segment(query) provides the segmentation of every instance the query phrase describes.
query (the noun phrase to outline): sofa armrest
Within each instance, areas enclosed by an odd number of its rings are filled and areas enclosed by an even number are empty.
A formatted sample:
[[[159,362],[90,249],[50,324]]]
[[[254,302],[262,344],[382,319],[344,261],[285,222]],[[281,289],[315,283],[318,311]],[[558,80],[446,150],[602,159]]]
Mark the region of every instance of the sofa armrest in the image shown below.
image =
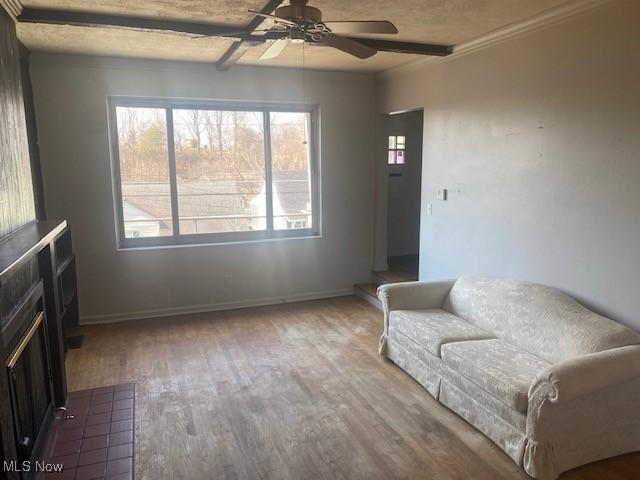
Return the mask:
[[[568,402],[580,396],[588,395],[598,390],[604,389],[635,379],[640,379],[640,345],[630,345],[572,358],[551,366],[539,373],[532,383],[529,390],[529,403],[537,396],[543,395],[547,400]]]
[[[443,280],[441,281],[407,282],[383,285],[378,288],[377,295],[382,303],[384,315],[384,329],[380,339],[379,350],[380,354],[384,354],[386,347],[386,341],[388,330],[389,315],[391,311],[398,310],[425,309],[438,309],[442,307],[455,281],[456,280]]]
[[[584,464],[634,451],[640,450],[640,357],[640,345],[631,345],[569,359],[549,367],[539,374],[530,386],[526,428],[526,439],[523,466],[528,474],[539,479],[556,479],[560,473]]]

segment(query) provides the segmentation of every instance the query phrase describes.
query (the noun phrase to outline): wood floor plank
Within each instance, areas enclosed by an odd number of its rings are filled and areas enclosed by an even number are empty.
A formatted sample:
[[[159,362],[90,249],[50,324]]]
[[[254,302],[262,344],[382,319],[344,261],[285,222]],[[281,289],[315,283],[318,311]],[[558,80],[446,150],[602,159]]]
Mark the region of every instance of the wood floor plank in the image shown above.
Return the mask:
[[[239,480],[244,479],[427,479],[434,480],[475,479],[484,480],[529,478],[502,452],[483,435],[440,404],[403,371],[377,354],[377,342],[382,323],[381,312],[355,296],[335,299],[269,307],[132,322],[115,325],[83,327],[78,331],[86,336],[82,349],[69,351],[67,363],[70,391],[132,381],[136,383],[136,479],[178,478]],[[562,480],[594,480],[607,476],[621,480],[636,478],[640,467],[640,454],[632,454],[579,468],[562,476]]]

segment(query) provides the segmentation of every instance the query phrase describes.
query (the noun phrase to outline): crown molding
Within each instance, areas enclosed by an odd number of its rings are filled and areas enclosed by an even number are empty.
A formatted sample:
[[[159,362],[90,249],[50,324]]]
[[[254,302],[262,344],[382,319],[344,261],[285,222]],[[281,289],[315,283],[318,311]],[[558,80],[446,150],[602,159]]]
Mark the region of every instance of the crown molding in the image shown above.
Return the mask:
[[[20,0],[0,0],[0,6],[2,6],[13,19],[15,22],[17,18],[21,13],[23,6]]]
[[[573,0],[548,10],[529,19],[511,24],[495,30],[474,39],[454,46],[452,55],[444,57],[426,57],[380,72],[381,77],[391,76],[396,73],[406,73],[428,65],[436,64],[463,56],[519,36],[534,32],[564,21],[572,17],[601,8],[619,1],[620,0]]]

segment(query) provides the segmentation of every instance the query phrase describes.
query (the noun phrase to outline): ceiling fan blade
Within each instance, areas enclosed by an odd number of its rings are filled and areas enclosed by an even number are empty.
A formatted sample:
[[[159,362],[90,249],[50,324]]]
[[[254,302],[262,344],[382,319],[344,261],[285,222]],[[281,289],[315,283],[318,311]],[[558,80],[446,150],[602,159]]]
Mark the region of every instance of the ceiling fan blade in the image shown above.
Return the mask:
[[[366,59],[376,54],[377,50],[351,39],[332,34],[331,33],[321,39],[319,43],[333,47],[351,55],[355,56],[361,59]]]
[[[232,32],[217,34],[212,34],[194,35],[189,38],[193,39],[205,38],[218,37],[227,37],[242,36],[251,34],[253,32],[243,31],[234,31],[236,32]]]
[[[380,34],[397,34],[398,30],[394,24],[388,21],[331,21],[329,22],[323,22],[333,33],[340,34],[363,34],[367,33]]]
[[[297,26],[297,23],[296,23],[292,21],[281,18],[275,15],[263,13],[258,11],[252,10],[248,10],[248,12],[252,13],[257,16],[268,18],[273,20],[276,22],[287,25],[292,26]]]
[[[278,57],[288,45],[290,41],[289,39],[279,39],[272,43],[265,51],[260,57],[260,60],[268,60],[273,59]]]
[[[230,32],[221,33],[217,34],[210,34],[194,35],[189,38],[196,39],[200,38],[223,37],[232,37],[230,38],[238,37],[242,37],[254,34],[269,33],[289,33],[285,30],[263,29],[248,31],[246,30]]]

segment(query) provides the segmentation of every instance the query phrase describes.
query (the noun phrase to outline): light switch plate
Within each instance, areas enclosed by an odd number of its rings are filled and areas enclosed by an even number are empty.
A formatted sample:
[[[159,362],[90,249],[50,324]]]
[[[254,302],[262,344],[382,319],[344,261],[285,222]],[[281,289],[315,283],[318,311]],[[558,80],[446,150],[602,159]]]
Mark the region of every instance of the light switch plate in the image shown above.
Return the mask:
[[[426,214],[427,216],[431,216],[432,214],[432,205],[431,203],[427,203],[426,206]]]
[[[437,192],[437,196],[438,200],[445,201],[447,200],[448,193],[447,189],[439,189]]]

